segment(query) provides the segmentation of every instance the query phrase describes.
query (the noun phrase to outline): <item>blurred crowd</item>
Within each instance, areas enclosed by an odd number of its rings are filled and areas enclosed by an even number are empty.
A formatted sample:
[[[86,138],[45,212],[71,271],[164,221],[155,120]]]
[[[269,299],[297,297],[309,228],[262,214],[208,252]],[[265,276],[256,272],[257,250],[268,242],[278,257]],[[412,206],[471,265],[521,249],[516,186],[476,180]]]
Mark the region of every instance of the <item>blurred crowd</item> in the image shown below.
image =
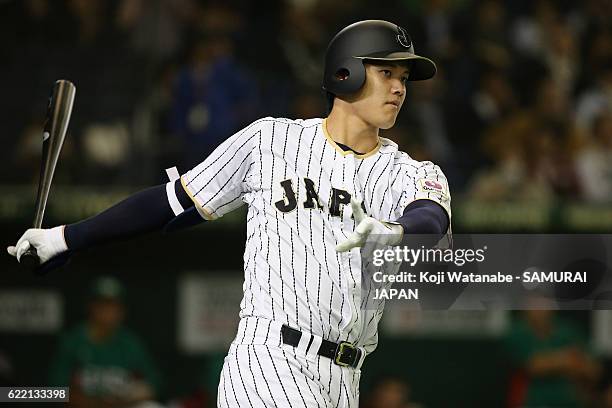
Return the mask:
[[[10,164],[0,175],[0,183],[27,183],[37,176],[40,132],[45,101],[54,80],[67,77],[77,85],[76,103],[62,162],[61,182],[106,185],[115,184],[140,185],[161,181],[164,168],[177,164],[182,172],[200,161],[221,141],[251,121],[264,116],[315,117],[327,114],[320,86],[325,45],[340,28],[359,19],[382,18],[402,24],[412,36],[417,52],[436,60],[439,72],[433,81],[410,84],[405,105],[395,128],[384,132],[417,160],[430,159],[442,166],[454,191],[482,200],[549,202],[559,199],[604,203],[612,201],[612,24],[612,8],[607,0],[390,0],[373,4],[364,1],[326,2],[319,0],[272,0],[264,2],[241,0],[21,0],[4,0],[0,4],[0,71],[7,80],[0,103],[3,127],[3,159]]]

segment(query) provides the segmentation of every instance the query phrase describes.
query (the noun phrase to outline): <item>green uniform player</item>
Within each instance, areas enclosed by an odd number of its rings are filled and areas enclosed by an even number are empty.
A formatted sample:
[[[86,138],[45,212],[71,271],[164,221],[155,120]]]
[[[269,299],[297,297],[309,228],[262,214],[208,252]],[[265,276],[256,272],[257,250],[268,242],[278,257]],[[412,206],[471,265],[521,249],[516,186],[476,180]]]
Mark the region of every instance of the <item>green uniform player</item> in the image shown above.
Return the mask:
[[[529,310],[524,312],[524,319],[514,324],[506,339],[506,346],[511,358],[522,378],[522,398],[516,402],[525,407],[553,407],[576,408],[584,406],[589,398],[587,390],[593,386],[599,373],[599,367],[589,354],[584,336],[573,325],[558,317],[548,310]]]
[[[94,299],[90,305],[88,320],[69,331],[60,341],[59,349],[51,364],[50,375],[50,386],[70,386],[72,402],[74,406],[93,406],[106,403],[122,405],[155,399],[159,391],[160,379],[157,369],[142,343],[137,336],[121,325],[123,318],[123,306],[121,300],[123,290],[116,280],[109,278],[103,278],[95,282],[93,289]]]

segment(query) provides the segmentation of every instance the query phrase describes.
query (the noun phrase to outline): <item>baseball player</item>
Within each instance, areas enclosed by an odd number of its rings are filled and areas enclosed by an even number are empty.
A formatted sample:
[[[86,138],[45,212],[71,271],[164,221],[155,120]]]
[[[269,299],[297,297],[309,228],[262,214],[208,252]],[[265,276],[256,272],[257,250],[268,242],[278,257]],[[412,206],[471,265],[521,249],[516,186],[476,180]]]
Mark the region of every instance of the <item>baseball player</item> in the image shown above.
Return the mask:
[[[430,162],[417,162],[390,140],[379,137],[379,130],[392,127],[405,99],[407,82],[432,78],[437,70],[432,60],[417,55],[406,31],[398,25],[376,19],[354,23],[338,33],[330,42],[326,55],[323,85],[330,107],[329,117],[303,120],[267,117],[256,121],[229,138],[199,165],[168,183],[139,192],[96,216],[74,224],[47,229],[30,229],[7,251],[18,259],[31,246],[35,247],[45,269],[54,267],[76,250],[162,228],[173,229],[216,219],[246,203],[248,207],[247,237],[244,255],[245,284],[237,336],[231,345],[222,370],[218,392],[218,407],[358,407],[360,369],[367,355],[377,347],[377,327],[385,302],[372,306],[363,289],[370,283],[362,279],[361,246],[372,240],[381,245],[397,245],[405,234],[427,233],[441,236],[450,233],[450,197],[446,179],[440,168]]]

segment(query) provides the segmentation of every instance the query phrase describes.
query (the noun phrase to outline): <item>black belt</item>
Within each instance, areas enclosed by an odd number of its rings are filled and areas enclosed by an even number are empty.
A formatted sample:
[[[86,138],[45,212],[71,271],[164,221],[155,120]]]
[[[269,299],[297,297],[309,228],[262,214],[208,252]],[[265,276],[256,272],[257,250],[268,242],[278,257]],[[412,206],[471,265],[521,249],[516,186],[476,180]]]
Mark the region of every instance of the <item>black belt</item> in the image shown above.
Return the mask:
[[[336,364],[342,366],[349,366],[355,368],[357,367],[361,358],[361,350],[352,344],[347,342],[334,343],[334,342],[323,339],[317,354],[330,359]],[[286,325],[283,325],[281,331],[283,343],[297,348],[303,333]],[[309,349],[314,338],[315,337],[312,337],[308,346]]]

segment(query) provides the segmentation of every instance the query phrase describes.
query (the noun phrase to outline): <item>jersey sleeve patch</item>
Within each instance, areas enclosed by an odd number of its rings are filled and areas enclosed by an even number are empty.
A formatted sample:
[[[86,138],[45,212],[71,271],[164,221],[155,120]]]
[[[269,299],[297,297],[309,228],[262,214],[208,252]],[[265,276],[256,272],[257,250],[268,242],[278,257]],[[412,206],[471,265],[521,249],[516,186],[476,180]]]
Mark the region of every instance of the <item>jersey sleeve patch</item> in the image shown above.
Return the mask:
[[[417,187],[418,191],[425,193],[435,193],[439,194],[442,198],[447,199],[449,195],[444,183],[437,180],[425,178],[422,178],[417,181]]]
[[[397,165],[401,167],[401,177],[399,182],[393,184],[399,197],[398,205],[394,207],[396,217],[401,217],[406,206],[414,201],[424,199],[433,201],[441,205],[446,211],[450,220],[451,216],[451,195],[447,180],[441,169],[433,163],[428,161],[423,162],[419,162],[412,160],[400,160]]]

